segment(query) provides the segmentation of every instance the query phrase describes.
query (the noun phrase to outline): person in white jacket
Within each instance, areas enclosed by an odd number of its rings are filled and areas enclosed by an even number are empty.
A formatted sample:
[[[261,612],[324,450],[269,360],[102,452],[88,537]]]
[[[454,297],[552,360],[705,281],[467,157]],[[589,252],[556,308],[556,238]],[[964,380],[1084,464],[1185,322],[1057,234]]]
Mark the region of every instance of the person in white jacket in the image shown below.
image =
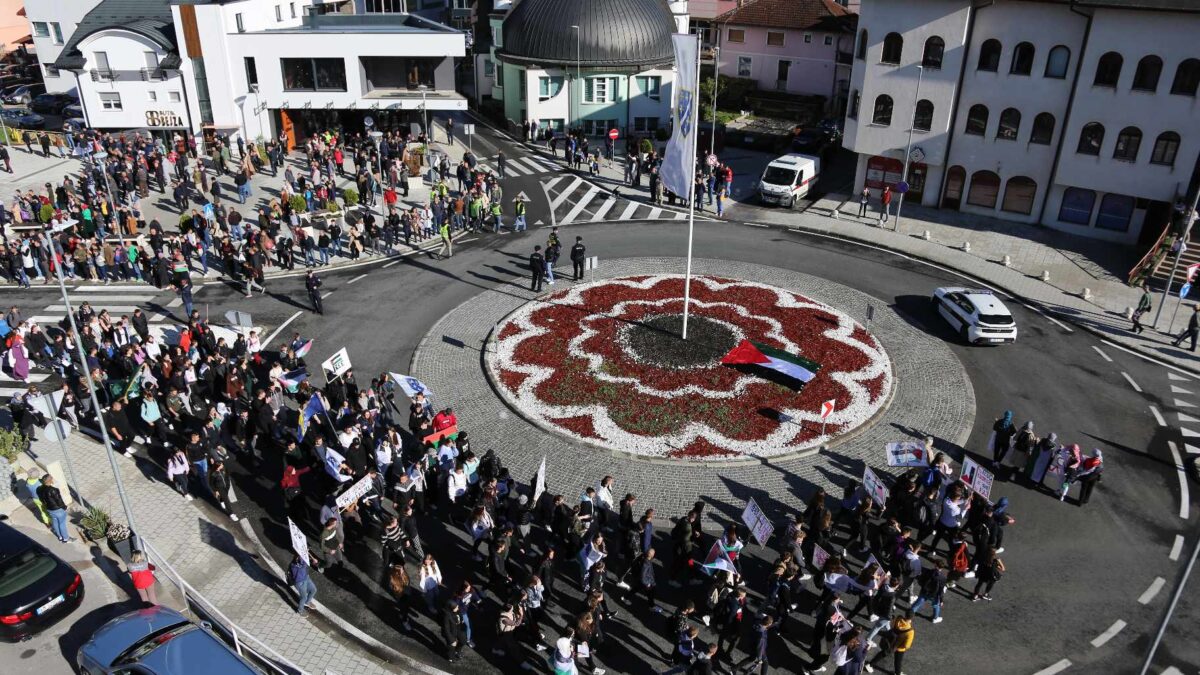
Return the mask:
[[[193,497],[188,493],[188,475],[190,467],[186,454],[182,448],[178,448],[174,454],[168,459],[167,468],[167,476],[177,491],[189,501],[193,501]]]
[[[595,490],[595,495],[593,501],[596,508],[596,519],[601,530],[607,528],[614,503],[613,489],[615,480],[613,476],[607,475],[600,481]]]
[[[420,568],[419,575],[419,584],[427,606],[431,614],[437,616],[437,605],[442,585],[442,574],[438,565],[431,554],[426,554]]]

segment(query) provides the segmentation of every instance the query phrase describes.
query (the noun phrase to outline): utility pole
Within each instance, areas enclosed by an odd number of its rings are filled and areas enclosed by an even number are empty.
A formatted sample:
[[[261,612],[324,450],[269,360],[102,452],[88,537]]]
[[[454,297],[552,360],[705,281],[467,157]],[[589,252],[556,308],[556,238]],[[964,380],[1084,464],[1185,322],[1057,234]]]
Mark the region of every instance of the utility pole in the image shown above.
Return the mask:
[[[1191,227],[1195,219],[1198,205],[1200,201],[1200,188],[1198,188],[1194,196],[1190,208],[1185,212],[1183,233],[1178,241],[1175,259],[1154,320],[1152,326],[1156,329],[1164,307],[1167,302],[1176,273],[1179,266],[1182,254],[1186,249]],[[1168,326],[1166,332],[1170,334],[1172,327]]]
[[[919,102],[919,93],[923,77],[923,65],[918,65],[918,81],[914,95],[914,108],[911,116],[902,174],[902,181],[907,184],[909,164],[911,159],[912,147],[912,139],[915,125],[916,107]],[[900,216],[905,194],[907,190],[899,194],[897,205],[897,211],[895,220],[894,231],[898,231],[900,223]]]

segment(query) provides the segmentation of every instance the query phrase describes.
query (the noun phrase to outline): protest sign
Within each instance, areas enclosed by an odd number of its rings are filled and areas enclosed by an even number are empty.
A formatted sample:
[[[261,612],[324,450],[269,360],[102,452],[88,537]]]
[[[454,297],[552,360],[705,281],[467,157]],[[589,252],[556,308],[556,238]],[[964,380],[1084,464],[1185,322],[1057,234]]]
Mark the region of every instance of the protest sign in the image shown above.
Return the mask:
[[[751,533],[760,546],[766,546],[773,532],[774,526],[752,497],[748,502],[741,516],[743,522],[749,529]]]
[[[819,570],[823,568],[830,556],[830,554],[818,544],[815,544],[813,549],[812,562],[813,566]]]
[[[289,516],[288,522],[293,550],[304,562],[307,566],[309,564],[310,556],[306,537]]]
[[[371,477],[369,475],[363,477],[336,498],[336,504],[340,509],[344,509],[351,505],[364,495],[371,489],[372,485]]]
[[[961,474],[959,480],[985,499],[989,499],[994,477],[992,473],[980,465],[970,457],[964,457]]]
[[[889,492],[880,478],[869,467],[865,467],[862,483],[864,489],[872,498],[876,506],[882,507],[886,503]]]
[[[913,467],[924,467],[929,465],[929,457],[923,442],[914,441],[901,441],[885,443],[885,449],[888,466]]]
[[[546,462],[546,458],[544,455],[536,475],[534,493],[532,503],[532,505],[535,509],[541,495],[545,490]]]
[[[328,360],[324,361],[322,365],[326,373],[327,380],[336,379],[351,369],[351,363],[346,348],[344,347],[333,354]]]

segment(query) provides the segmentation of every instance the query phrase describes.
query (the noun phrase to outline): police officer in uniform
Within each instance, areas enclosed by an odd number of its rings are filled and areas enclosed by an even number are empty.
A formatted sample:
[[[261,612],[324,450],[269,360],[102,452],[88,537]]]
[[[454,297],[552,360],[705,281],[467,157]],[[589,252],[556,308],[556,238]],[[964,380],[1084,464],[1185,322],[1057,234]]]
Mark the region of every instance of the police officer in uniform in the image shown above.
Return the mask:
[[[316,312],[323,315],[324,314],[320,289],[322,281],[311,268],[307,273],[305,280],[305,285],[312,303]]]
[[[577,235],[576,241],[570,252],[570,258],[573,263],[573,272],[574,280],[577,281],[583,279],[586,256],[586,249],[582,241],[582,237]]]
[[[539,293],[542,289],[542,284],[545,273],[545,259],[542,253],[542,246],[536,245],[533,252],[529,258],[529,263],[531,275],[531,290]]]

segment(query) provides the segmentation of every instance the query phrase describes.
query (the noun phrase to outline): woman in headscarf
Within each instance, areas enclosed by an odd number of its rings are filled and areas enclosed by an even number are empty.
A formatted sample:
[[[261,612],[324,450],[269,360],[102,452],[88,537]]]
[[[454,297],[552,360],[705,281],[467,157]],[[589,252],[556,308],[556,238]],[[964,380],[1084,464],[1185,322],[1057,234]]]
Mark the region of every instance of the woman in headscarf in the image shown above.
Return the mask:
[[[1041,439],[1034,448],[1025,467],[1025,477],[1028,482],[1035,487],[1041,484],[1051,460],[1059,447],[1056,433],[1050,433],[1048,437]]]
[[[1070,482],[1079,482],[1080,486],[1079,505],[1087,504],[1096,483],[1100,481],[1103,468],[1103,458],[1101,450],[1095,449],[1092,456],[1083,459],[1075,474],[1069,478]]]
[[[1013,438],[1012,448],[1005,457],[1003,463],[1006,470],[1006,475],[1010,479],[1023,470],[1033,449],[1036,445],[1038,440],[1033,430],[1033,420],[1026,422]]]
[[[1010,449],[1016,431],[1013,421],[1013,413],[1007,409],[1001,418],[997,419],[993,426],[993,433],[989,441],[989,447],[993,454],[993,467],[998,469]]]

